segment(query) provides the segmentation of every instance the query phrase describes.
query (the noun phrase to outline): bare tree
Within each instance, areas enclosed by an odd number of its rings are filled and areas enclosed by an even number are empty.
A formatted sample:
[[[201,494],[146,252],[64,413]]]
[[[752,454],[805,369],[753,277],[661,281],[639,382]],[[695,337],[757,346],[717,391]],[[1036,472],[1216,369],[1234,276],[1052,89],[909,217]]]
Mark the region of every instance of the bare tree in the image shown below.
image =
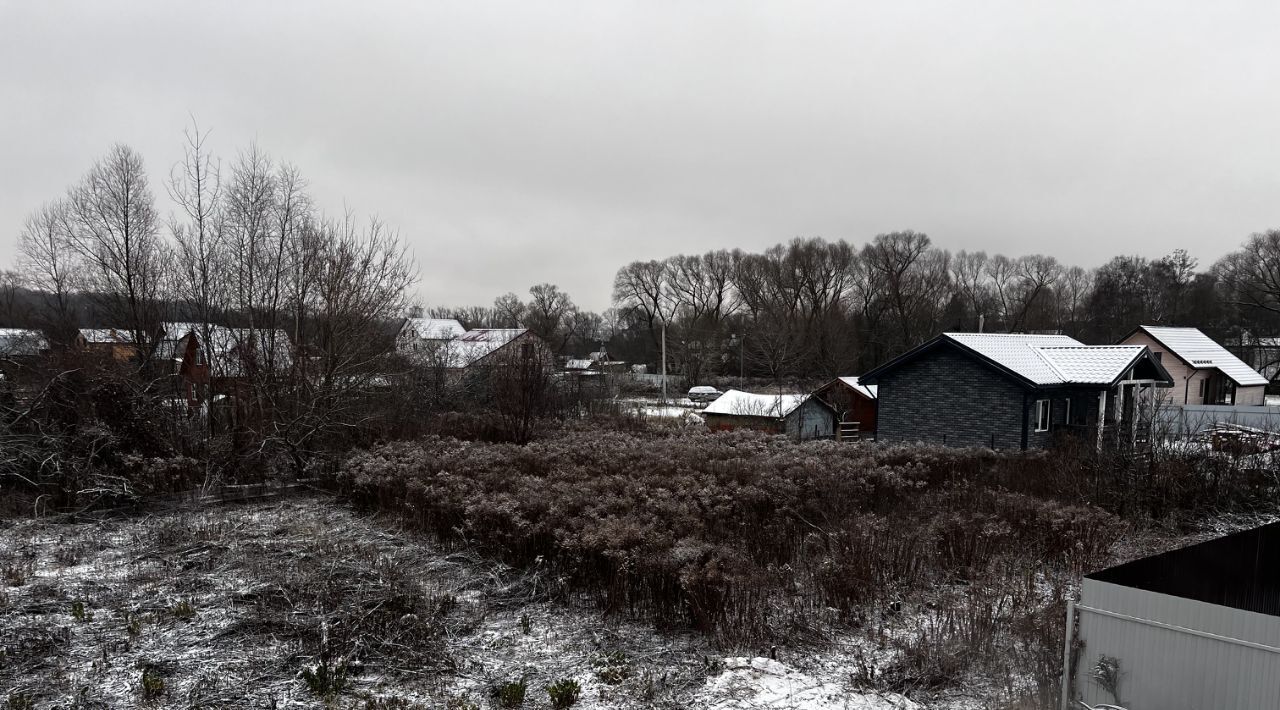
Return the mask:
[[[909,348],[919,342],[924,334],[934,330],[941,301],[948,288],[948,254],[931,249],[930,239],[923,233],[907,231],[879,235],[863,249],[863,258],[883,283],[889,312],[895,321],[899,336],[893,349],[898,350]]]
[[[1056,290],[1057,296],[1058,328],[1068,335],[1077,336],[1086,317],[1086,312],[1093,285],[1093,273],[1076,265],[1066,270],[1061,280],[1061,286]]]
[[[41,293],[45,304],[43,318],[46,329],[56,342],[68,343],[75,334],[76,320],[72,302],[73,293],[78,289],[73,253],[70,246],[70,226],[69,201],[58,200],[44,205],[28,217],[19,239],[20,268],[27,282]]]
[[[613,299],[616,306],[625,311],[633,312],[643,321],[652,347],[656,349],[659,344],[659,331],[662,324],[670,322],[668,285],[669,271],[666,261],[636,261],[621,268],[615,277]]]
[[[1062,267],[1054,258],[1041,255],[1030,255],[1021,257],[1015,261],[1015,272],[1017,280],[1017,287],[1015,292],[1016,310],[1007,326],[1012,332],[1026,328],[1029,315],[1062,275]]]
[[[570,327],[572,314],[578,310],[569,295],[554,285],[547,283],[530,287],[530,298],[525,311],[525,325],[536,335],[551,345],[555,353],[562,353],[574,334]]]
[[[474,380],[491,410],[504,436],[517,443],[525,443],[532,439],[536,424],[540,419],[557,414],[560,403],[554,380],[555,369],[553,355],[539,339],[525,338],[511,343],[485,359],[468,375]]]
[[[159,220],[141,156],[126,145],[116,144],[97,162],[70,194],[68,242],[86,266],[87,285],[100,301],[103,309],[119,326],[129,331],[141,357],[148,358],[161,320],[160,305],[167,263],[166,246],[159,235]]]
[[[281,445],[299,471],[324,439],[335,440],[360,429],[376,418],[377,406],[374,398],[379,389],[387,386],[384,349],[380,346],[383,324],[405,310],[407,291],[414,281],[415,268],[400,237],[375,218],[362,230],[350,214],[340,220],[327,220],[299,231],[301,258],[314,265],[305,272],[314,283],[304,304],[313,333],[300,359],[315,360],[314,368],[290,367],[278,385],[263,390],[271,405],[270,431],[262,438]]]
[[[990,279],[986,270],[988,257],[985,251],[967,252],[962,250],[955,255],[951,261],[951,278],[957,292],[974,318],[987,315],[989,310],[991,295]]]
[[[516,294],[510,292],[495,299],[493,308],[498,322],[493,327],[519,327],[525,318],[527,310],[526,306]]]
[[[227,304],[225,264],[222,259],[226,234],[226,216],[222,208],[223,193],[219,163],[206,150],[207,133],[200,133],[198,126],[184,131],[185,144],[183,161],[172,168],[166,188],[171,198],[181,211],[184,219],[174,216],[169,222],[175,248],[174,294],[194,317],[198,340],[205,363],[212,362],[213,327]]]

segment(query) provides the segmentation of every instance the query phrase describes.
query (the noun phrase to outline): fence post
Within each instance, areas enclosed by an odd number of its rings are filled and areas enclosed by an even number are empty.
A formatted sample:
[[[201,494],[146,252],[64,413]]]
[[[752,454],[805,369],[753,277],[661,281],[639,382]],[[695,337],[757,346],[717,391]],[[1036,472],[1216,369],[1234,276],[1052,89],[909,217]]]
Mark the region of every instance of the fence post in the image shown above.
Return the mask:
[[[1071,679],[1070,672],[1071,650],[1074,633],[1075,600],[1068,599],[1067,604],[1063,654],[1063,667],[1061,685],[1060,710],[1068,710],[1071,690]]]

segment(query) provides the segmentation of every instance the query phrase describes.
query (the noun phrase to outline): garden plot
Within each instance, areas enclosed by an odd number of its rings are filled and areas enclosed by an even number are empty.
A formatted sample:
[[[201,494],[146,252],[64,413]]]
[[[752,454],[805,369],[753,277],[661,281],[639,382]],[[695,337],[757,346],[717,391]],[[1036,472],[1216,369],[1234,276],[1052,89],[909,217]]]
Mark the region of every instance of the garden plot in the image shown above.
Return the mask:
[[[655,631],[650,624],[605,620],[597,611],[547,600],[549,581],[536,569],[521,573],[469,554],[444,552],[393,526],[361,516],[323,497],[86,522],[16,521],[0,530],[0,562],[4,576],[0,633],[0,690],[11,707],[223,707],[480,708],[501,706],[494,692],[524,693],[523,707],[552,708],[547,685],[577,683],[577,708],[777,708],[844,707],[874,710],[916,707],[903,698],[853,692],[849,665],[816,652],[788,657],[806,672],[774,661],[726,659],[693,632]]]
[[[15,522],[0,532],[0,562],[5,582],[1,631],[0,697],[33,700],[37,707],[63,706],[75,698],[81,707],[191,707],[498,707],[493,689],[522,687],[525,707],[551,707],[547,686],[568,681],[578,684],[578,708],[704,707],[737,708],[847,707],[864,709],[1004,707],[994,700],[1026,693],[994,678],[964,677],[958,686],[910,691],[911,698],[869,690],[883,671],[894,666],[915,629],[929,625],[937,610],[907,606],[892,619],[870,619],[864,632],[829,636],[807,647],[774,649],[779,661],[723,653],[692,632],[654,630],[650,623],[603,619],[594,608],[547,599],[556,582],[536,567],[522,573],[465,552],[445,552],[385,521],[363,517],[323,497],[84,523]],[[938,596],[932,606],[946,608],[954,601]],[[1147,541],[1143,546],[1165,547],[1170,541]],[[768,654],[767,647],[740,651]]]

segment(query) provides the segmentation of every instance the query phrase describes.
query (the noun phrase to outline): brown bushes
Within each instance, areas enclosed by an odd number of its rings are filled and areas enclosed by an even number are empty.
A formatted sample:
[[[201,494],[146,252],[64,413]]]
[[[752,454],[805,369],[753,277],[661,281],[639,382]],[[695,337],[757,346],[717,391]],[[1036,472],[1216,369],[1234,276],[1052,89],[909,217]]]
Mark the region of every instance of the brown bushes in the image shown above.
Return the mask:
[[[694,626],[729,644],[807,640],[815,629],[832,623],[857,625],[910,603],[927,626],[895,643],[900,651],[884,682],[903,687],[937,686],[977,662],[1000,668],[1049,693],[1061,642],[1057,619],[1070,580],[1109,561],[1112,545],[1128,527],[1157,515],[1191,518],[1207,510],[1246,507],[1265,498],[1267,490],[1219,459],[1196,457],[1144,461],[1110,460],[1077,450],[1025,455],[935,448],[882,448],[828,442],[800,444],[748,432],[715,434],[664,429],[645,432],[561,431],[522,447],[431,437],[415,442],[396,442],[354,454],[333,483],[367,508],[391,511],[443,541],[466,542],[515,565],[541,564],[557,575],[563,590],[590,599],[608,612],[646,617],[661,625]]]
[[[721,622],[731,618],[767,618],[772,600],[782,593],[798,595],[810,609],[848,609],[935,584],[972,579],[1009,551],[1073,572],[1100,565],[1122,525],[1118,516],[1079,497],[1083,477],[1100,475],[1094,469],[1045,455],[1008,455],[977,451],[884,449],[827,443],[801,445],[753,434],[567,432],[522,447],[434,438],[389,444],[352,456],[338,483],[364,506],[396,511],[443,540],[468,540],[510,563],[524,565],[540,558],[554,565],[572,588],[593,596],[605,608],[731,633]],[[1101,485],[1109,498],[1114,485]]]

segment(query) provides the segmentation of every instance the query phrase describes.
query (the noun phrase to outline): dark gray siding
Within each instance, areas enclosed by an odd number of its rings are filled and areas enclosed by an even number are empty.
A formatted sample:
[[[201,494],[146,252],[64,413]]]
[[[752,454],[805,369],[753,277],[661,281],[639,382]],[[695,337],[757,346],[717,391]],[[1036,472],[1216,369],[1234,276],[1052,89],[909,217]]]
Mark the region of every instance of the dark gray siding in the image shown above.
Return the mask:
[[[1025,389],[1015,381],[949,346],[942,346],[922,354],[879,378],[878,440],[890,443],[924,442],[957,446],[977,446],[1010,449],[1021,448]]]
[[[829,438],[834,435],[834,413],[816,397],[810,397],[786,418],[786,431],[788,435],[798,439]]]

